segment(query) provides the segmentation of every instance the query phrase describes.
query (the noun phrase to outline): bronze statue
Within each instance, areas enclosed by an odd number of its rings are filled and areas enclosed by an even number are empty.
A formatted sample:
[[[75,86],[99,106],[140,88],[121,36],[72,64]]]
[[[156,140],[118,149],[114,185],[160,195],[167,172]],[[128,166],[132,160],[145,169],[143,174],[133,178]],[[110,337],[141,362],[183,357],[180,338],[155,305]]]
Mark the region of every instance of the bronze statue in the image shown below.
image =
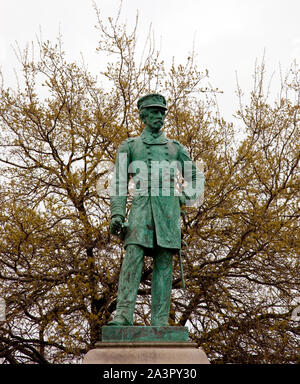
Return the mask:
[[[162,130],[167,109],[165,98],[159,94],[150,94],[138,99],[138,107],[141,119],[146,127],[140,136],[130,138],[124,141],[120,146],[117,156],[110,206],[111,214],[110,233],[123,236],[126,253],[122,266],[119,281],[116,315],[107,325],[132,325],[137,293],[141,278],[142,269],[145,255],[151,255],[153,259],[151,322],[152,326],[168,326],[172,285],[172,277],[173,257],[179,254],[181,246],[180,211],[182,206],[195,199],[203,192],[204,184],[204,176],[197,169],[196,165],[191,159],[185,147],[177,141],[166,137]],[[135,184],[135,192],[127,224],[125,220],[129,174],[133,177]],[[191,193],[187,194],[188,188],[180,193],[176,192],[175,183],[178,169],[190,187]],[[196,188],[191,187],[196,183]]]

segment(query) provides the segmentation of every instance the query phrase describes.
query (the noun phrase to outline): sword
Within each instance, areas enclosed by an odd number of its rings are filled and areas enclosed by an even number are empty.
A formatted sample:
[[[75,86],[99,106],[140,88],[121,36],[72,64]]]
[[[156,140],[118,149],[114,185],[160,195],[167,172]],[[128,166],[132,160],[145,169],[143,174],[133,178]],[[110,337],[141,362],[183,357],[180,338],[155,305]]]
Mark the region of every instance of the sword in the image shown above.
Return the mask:
[[[184,275],[182,262],[181,249],[179,251],[179,259],[180,265],[181,277],[182,285],[182,289],[185,290],[185,286]]]
[[[179,259],[181,275],[182,287],[183,291],[184,290],[186,289],[185,284],[183,268],[182,259],[182,254],[181,249],[180,247],[179,254]],[[186,213],[184,209],[182,208],[181,207],[180,214],[184,219],[184,217]],[[185,241],[182,238],[181,240],[181,248],[183,244],[185,246],[187,245]]]

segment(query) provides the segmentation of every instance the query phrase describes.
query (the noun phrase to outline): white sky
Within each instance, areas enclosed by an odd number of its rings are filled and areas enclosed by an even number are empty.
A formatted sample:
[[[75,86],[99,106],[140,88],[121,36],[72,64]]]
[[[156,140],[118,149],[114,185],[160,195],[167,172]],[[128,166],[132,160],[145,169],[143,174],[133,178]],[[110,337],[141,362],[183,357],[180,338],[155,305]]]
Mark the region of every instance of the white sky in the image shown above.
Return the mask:
[[[139,11],[139,29],[141,37],[152,22],[158,48],[161,44],[161,58],[170,58],[174,56],[177,63],[183,63],[194,45],[200,69],[208,69],[212,85],[224,91],[218,98],[221,115],[230,121],[238,106],[238,102],[235,93],[236,85],[235,74],[237,70],[240,85],[248,93],[250,89],[255,60],[261,61],[264,51],[266,51],[267,74],[270,78],[274,71],[278,72],[280,63],[284,73],[295,58],[300,63],[300,0],[136,0],[123,0],[123,19],[127,21],[129,26],[133,25],[137,10]],[[101,68],[100,56],[95,51],[99,35],[95,28],[96,16],[91,0],[0,0],[0,63],[7,85],[13,84],[14,75],[13,68],[19,69],[12,47],[17,41],[21,47],[34,40],[41,26],[43,39],[54,41],[61,29],[67,53],[74,59],[79,60],[81,51],[91,72],[96,74]],[[94,0],[103,13],[104,17],[116,15],[120,0]]]

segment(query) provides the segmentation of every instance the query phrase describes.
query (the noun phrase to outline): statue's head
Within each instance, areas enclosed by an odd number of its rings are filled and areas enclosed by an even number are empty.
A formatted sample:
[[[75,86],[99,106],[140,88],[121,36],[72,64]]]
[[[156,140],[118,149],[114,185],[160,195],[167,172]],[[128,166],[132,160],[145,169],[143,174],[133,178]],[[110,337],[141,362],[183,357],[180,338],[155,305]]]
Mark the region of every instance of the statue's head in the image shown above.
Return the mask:
[[[166,104],[166,99],[162,95],[158,94],[149,94],[139,99],[137,103],[141,119],[146,125],[149,128],[153,131],[159,131],[162,127],[164,122],[165,114],[167,109]]]

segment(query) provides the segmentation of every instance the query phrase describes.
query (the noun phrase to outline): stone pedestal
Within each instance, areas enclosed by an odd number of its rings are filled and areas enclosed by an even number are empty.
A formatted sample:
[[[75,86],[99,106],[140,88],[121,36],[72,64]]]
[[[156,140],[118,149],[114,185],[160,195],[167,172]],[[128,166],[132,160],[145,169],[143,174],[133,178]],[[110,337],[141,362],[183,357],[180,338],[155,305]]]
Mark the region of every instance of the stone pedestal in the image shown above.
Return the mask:
[[[132,343],[106,343],[100,342],[96,344],[96,348],[89,351],[84,357],[83,364],[157,364],[210,364],[204,352],[200,349],[198,349],[196,343],[161,343],[157,342],[149,343],[138,342]]]
[[[129,326],[131,327],[104,326],[102,329],[102,341],[97,342],[94,349],[90,350],[84,357],[83,364],[185,364],[210,364],[203,350],[197,348],[197,344],[188,341],[188,331],[187,327],[151,327]]]

